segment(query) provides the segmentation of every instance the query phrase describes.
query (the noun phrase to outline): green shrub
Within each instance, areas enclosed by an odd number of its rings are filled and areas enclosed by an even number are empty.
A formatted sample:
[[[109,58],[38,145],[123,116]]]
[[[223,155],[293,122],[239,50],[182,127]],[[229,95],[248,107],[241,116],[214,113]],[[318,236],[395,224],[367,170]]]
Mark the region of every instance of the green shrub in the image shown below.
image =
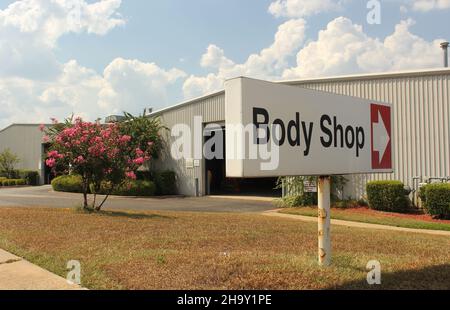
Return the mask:
[[[175,172],[168,170],[166,171],[158,172],[154,173],[154,182],[156,186],[156,193],[159,195],[172,195],[176,194],[177,190],[176,187],[176,176]]]
[[[361,207],[368,207],[369,205],[369,203],[364,198],[360,198],[357,202],[357,204]]]
[[[26,181],[23,179],[16,179],[15,181],[15,185],[18,186],[22,186],[27,185]]]
[[[394,212],[405,212],[409,207],[409,201],[405,193],[404,184],[399,181],[375,181],[367,183],[367,193],[369,205],[370,208],[376,210]]]
[[[40,176],[38,171],[28,170],[19,170],[18,173],[18,175],[20,179],[24,179],[26,183],[26,185],[36,186],[39,185],[39,180]]]
[[[1,183],[3,187],[4,186],[9,186],[24,185],[23,182],[23,180],[11,179],[2,179]]]
[[[425,209],[431,216],[439,218],[450,218],[450,183],[444,183],[440,184],[430,184],[425,186],[421,188],[419,195],[422,201],[423,205]]]
[[[118,189],[114,190],[112,194],[114,195],[123,196],[141,196],[145,197],[154,196],[156,191],[156,187],[153,181],[137,180],[135,181],[129,181]]]
[[[95,190],[92,184],[90,185],[90,189],[92,193],[96,192],[96,193],[101,195],[105,195],[109,194],[115,196],[138,196],[145,197],[154,196],[156,191],[156,187],[154,182],[145,180],[136,180],[132,181],[129,181],[125,184],[116,189],[112,190],[110,183],[106,182],[102,182],[99,190],[95,191]]]
[[[350,199],[346,200],[341,200],[334,203],[333,206],[335,208],[344,209],[348,209],[357,208],[361,206],[358,201]]]
[[[302,195],[294,195],[285,197],[280,200],[280,203],[281,207],[286,207],[288,208],[293,207],[297,207],[312,206],[317,205],[317,193],[305,193]]]
[[[75,175],[63,175],[53,179],[51,183],[53,190],[61,192],[66,192],[81,193],[83,192],[82,187],[82,180],[81,176]]]

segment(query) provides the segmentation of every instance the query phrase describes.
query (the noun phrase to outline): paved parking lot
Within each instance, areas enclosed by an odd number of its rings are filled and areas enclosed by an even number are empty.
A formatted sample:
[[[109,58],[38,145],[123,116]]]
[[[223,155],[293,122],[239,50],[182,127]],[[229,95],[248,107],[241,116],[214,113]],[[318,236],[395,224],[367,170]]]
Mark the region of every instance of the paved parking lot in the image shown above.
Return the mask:
[[[274,204],[266,199],[264,200],[255,200],[243,197],[241,198],[210,197],[190,198],[167,198],[163,199],[153,198],[137,198],[111,197],[105,205],[105,209],[112,210],[155,210],[178,211],[213,212],[260,212],[270,210],[275,208]],[[54,192],[49,185],[39,187],[0,188],[0,207],[36,207],[69,208],[82,204],[82,198],[81,194],[64,193]]]

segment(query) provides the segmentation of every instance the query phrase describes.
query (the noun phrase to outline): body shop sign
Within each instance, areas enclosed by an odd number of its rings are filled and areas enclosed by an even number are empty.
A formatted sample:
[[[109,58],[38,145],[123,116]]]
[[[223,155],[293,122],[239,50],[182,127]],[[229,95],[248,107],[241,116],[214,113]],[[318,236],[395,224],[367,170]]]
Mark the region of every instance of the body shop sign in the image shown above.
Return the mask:
[[[367,173],[381,173],[392,172],[392,108],[389,104],[296,87],[240,77],[225,82],[226,103],[226,171],[228,177],[262,177],[308,175],[329,175]]]

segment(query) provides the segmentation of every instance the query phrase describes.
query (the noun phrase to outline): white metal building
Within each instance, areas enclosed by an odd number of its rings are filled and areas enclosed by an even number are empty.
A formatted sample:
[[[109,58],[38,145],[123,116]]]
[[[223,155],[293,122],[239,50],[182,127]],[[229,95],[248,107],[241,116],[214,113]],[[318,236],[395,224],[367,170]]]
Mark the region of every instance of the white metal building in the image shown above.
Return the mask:
[[[350,180],[345,189],[344,196],[359,197],[364,193],[366,181],[377,179],[397,179],[412,187],[414,177],[450,177],[450,68],[402,72],[357,75],[310,79],[281,82],[289,85],[391,103],[394,111],[393,133],[394,137],[394,159],[395,173],[374,175],[353,175],[346,177]],[[170,129],[177,124],[186,124],[193,129],[195,116],[202,116],[204,124],[212,123],[225,124],[225,91],[220,91],[152,113],[152,116],[159,117],[164,125]],[[178,175],[178,186],[180,193],[187,195],[207,195],[210,184],[207,180],[208,176],[206,169],[207,161],[173,160],[170,154],[170,146],[175,139],[168,131],[164,133],[166,145],[163,155],[156,165],[161,169],[174,169]]]
[[[49,169],[46,169],[44,162],[44,150],[43,139],[44,133],[39,130],[39,124],[13,124],[1,130],[0,131],[0,153],[6,149],[9,149],[18,156],[20,161],[17,166],[16,169],[39,171],[41,184],[45,183],[46,177],[46,172],[49,173]]]

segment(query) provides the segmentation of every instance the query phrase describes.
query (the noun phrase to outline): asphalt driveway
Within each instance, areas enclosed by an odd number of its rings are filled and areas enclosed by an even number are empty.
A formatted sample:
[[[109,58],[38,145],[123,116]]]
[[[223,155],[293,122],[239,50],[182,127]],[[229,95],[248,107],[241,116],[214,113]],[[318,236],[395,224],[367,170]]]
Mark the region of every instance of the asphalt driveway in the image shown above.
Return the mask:
[[[245,198],[236,198],[232,199],[228,198],[203,197],[197,198],[138,198],[116,197],[110,197],[104,208],[106,210],[142,210],[175,211],[214,212],[262,212],[276,208],[271,201],[258,201]],[[69,208],[81,205],[82,199],[81,194],[65,193],[54,192],[50,186],[41,186],[39,187],[0,188],[0,207],[34,207]]]

